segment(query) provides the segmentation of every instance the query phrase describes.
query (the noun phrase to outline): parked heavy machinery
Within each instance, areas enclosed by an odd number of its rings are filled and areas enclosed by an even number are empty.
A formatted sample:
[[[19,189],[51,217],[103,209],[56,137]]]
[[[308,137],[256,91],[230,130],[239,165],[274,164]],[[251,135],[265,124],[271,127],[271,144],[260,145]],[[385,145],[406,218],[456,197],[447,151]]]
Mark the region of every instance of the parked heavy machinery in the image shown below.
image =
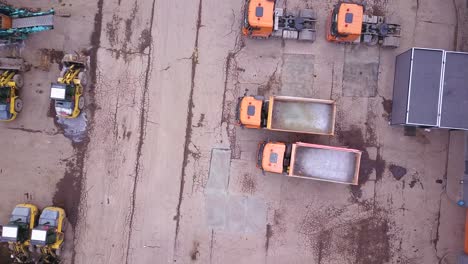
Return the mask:
[[[36,248],[37,253],[40,254],[39,263],[59,263],[59,257],[64,244],[64,235],[66,224],[65,218],[66,218],[64,209],[57,207],[47,207],[43,209],[38,222],[38,226],[32,230],[31,239],[31,245]]]
[[[244,24],[242,30],[243,34],[250,37],[258,38],[281,37],[287,39],[294,39],[310,41],[315,41],[316,37],[316,26],[317,16],[314,10],[308,9],[301,9],[298,17],[290,14],[286,14],[284,9],[276,7],[276,0],[247,0],[244,15]]]
[[[26,39],[29,34],[42,31],[50,30],[54,28],[53,24],[54,10],[52,9],[45,12],[35,12],[20,8],[15,8],[4,4],[0,4],[0,43],[12,43]]]
[[[335,5],[327,21],[327,41],[346,43],[365,43],[369,45],[374,45],[379,44],[385,47],[398,47],[400,38],[401,27],[398,23],[383,16],[367,15],[364,14],[365,9],[363,4],[352,3],[340,1],[339,3]]]
[[[51,84],[51,92],[50,96],[55,102],[55,108],[57,116],[68,118],[76,118],[84,107],[85,103],[83,95],[84,86],[88,85],[87,84],[86,65],[87,57],[79,55],[66,54],[62,60],[63,68],[57,82]]]
[[[18,204],[13,210],[8,224],[3,226],[1,240],[3,242],[8,242],[9,249],[14,263],[29,263],[32,261],[32,257],[30,253],[30,238],[31,230],[35,227],[39,213],[38,208],[32,204]]]
[[[0,58],[0,121],[11,121],[15,119],[17,115],[21,111],[23,107],[23,101],[19,98],[18,91],[24,86],[24,82],[22,72],[26,69],[23,59],[13,58]]]

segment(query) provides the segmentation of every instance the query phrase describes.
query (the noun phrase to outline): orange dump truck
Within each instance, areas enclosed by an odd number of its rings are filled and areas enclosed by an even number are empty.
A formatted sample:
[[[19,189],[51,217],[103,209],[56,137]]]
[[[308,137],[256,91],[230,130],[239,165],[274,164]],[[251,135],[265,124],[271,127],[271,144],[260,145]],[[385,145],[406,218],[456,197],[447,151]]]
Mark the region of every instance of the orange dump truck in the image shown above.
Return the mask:
[[[257,166],[266,172],[279,173],[283,173],[291,177],[295,177],[316,180],[347,184],[358,185],[358,180],[361,156],[361,151],[352,149],[311,144],[298,142],[299,143],[288,144],[280,142],[263,142],[259,144]]]
[[[308,98],[281,96],[272,96],[267,100],[261,96],[244,96],[239,99],[237,110],[237,120],[240,125],[247,128],[263,128],[272,130],[311,134],[330,135],[334,134],[334,128],[336,112],[336,106],[334,101]]]

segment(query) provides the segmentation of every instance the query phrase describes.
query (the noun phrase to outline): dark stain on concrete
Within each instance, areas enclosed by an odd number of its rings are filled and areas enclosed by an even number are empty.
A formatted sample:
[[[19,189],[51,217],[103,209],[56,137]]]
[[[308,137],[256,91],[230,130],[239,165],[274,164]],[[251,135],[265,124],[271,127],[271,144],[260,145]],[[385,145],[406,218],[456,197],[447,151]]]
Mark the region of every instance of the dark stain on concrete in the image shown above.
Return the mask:
[[[407,174],[407,169],[401,166],[395,165],[396,164],[392,164],[389,166],[389,170],[392,174],[395,179],[399,181],[400,180]]]
[[[190,252],[190,257],[192,261],[196,261],[198,258],[200,254],[199,248],[200,244],[198,241],[194,241],[193,244],[192,250]]]
[[[268,253],[270,242],[270,240],[273,235],[272,225],[271,224],[267,224],[266,226],[265,239],[265,248],[266,254]]]
[[[350,254],[355,254],[355,260],[351,263],[360,264],[366,264],[387,263],[390,261],[391,253],[389,227],[389,222],[385,217],[374,216],[369,218],[364,219],[348,224],[349,228],[344,235],[345,240],[349,243]]]
[[[145,49],[149,47],[151,45],[152,41],[152,37],[151,33],[149,29],[144,29],[141,33],[139,42],[138,46],[138,50],[140,53],[144,53]]]
[[[385,99],[384,97],[380,97],[382,98],[382,105],[385,112],[386,113],[389,115],[392,113],[392,99]]]
[[[253,194],[255,193],[257,188],[256,186],[257,184],[255,179],[253,175],[249,174],[244,174],[241,179],[241,191],[244,193]]]
[[[315,247],[315,249],[317,253],[316,260],[317,258],[317,264],[321,264],[324,259],[330,254],[330,248],[332,237],[332,230],[324,230],[319,233]]]

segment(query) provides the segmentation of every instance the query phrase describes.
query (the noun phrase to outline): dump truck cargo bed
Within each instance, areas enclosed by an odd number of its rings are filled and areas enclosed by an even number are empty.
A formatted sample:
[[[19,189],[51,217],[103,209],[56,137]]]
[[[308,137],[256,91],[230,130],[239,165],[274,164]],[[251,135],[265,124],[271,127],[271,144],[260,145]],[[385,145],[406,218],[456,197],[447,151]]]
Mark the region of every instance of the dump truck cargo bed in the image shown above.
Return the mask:
[[[334,135],[334,127],[336,111],[335,101],[305,98],[282,96],[272,96],[269,101],[269,110],[267,126],[268,129],[291,132],[315,134],[330,135]]]
[[[303,143],[297,143],[292,146],[291,164],[289,172],[289,176],[341,183],[358,185],[358,179],[361,155],[361,152],[357,150],[335,147],[311,144]]]

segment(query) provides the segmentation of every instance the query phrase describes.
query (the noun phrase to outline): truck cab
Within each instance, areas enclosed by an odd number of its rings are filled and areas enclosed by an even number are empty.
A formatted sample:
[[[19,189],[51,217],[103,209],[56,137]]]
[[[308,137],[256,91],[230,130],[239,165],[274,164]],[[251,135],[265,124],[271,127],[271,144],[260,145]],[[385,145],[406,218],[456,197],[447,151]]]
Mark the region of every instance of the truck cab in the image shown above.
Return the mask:
[[[363,18],[364,14],[364,10],[363,6],[358,4],[352,3],[345,3],[341,2],[334,7],[327,21],[327,40],[335,42],[359,42],[362,30]]]
[[[245,36],[267,38],[273,33],[274,20],[275,0],[247,0],[247,4],[245,9],[244,18],[244,23],[242,31]]]
[[[237,109],[238,113],[237,114],[237,119],[240,125],[247,128],[261,128],[266,127],[267,122],[268,108],[268,101],[264,101],[264,97],[260,96],[247,96],[239,98]]]
[[[258,157],[257,166],[264,171],[268,172],[277,173],[285,173],[288,171],[291,152],[291,148],[290,144],[286,144],[281,142],[261,142],[259,145],[257,157]]]

